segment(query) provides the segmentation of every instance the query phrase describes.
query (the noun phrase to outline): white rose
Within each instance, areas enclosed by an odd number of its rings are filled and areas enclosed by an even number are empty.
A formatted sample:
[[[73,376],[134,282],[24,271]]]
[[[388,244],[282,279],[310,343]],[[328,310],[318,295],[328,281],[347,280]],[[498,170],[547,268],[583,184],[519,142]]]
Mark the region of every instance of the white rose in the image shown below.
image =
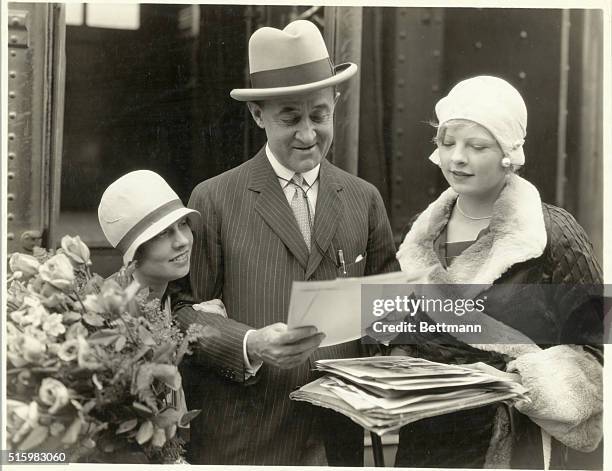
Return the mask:
[[[71,237],[67,235],[62,238],[61,242],[61,246],[64,252],[70,259],[74,261],[78,264],[91,264],[90,259],[90,251],[86,244],[82,242],[79,236]]]
[[[42,402],[47,405],[50,406],[48,411],[50,414],[54,414],[66,405],[70,399],[70,395],[68,390],[63,383],[53,378],[43,378],[39,391],[39,397]]]
[[[39,272],[42,279],[50,284],[54,287],[63,291],[69,291],[73,286],[75,277],[73,267],[68,257],[63,254],[57,254],[48,260],[40,267]]]
[[[21,272],[23,279],[27,279],[38,274],[40,264],[36,258],[30,255],[19,253],[14,253],[10,258],[9,263],[9,267],[12,273]]]

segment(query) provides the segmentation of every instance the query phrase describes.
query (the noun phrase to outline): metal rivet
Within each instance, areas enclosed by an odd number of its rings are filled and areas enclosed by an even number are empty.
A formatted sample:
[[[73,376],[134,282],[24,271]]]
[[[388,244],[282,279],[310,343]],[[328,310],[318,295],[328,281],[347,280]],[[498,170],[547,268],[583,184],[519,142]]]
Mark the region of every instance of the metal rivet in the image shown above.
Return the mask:
[[[523,30],[520,32],[520,36],[522,39],[526,39],[528,36],[528,35],[527,31]]]
[[[405,31],[401,31],[399,34],[399,36],[401,39],[405,39],[406,37],[407,36]]]
[[[8,157],[10,160],[14,160],[16,156],[16,154],[12,152],[10,152],[8,153]]]
[[[422,17],[422,23],[424,24],[428,24],[431,20],[431,15],[429,13],[425,13]]]
[[[13,133],[9,133],[8,135],[8,139],[10,140],[14,140],[15,138],[15,134]]]
[[[401,159],[403,156],[403,152],[399,151],[397,152],[396,153],[396,158]]]
[[[440,55],[440,50],[436,49],[433,52],[433,56],[435,57],[439,57]]]
[[[16,94],[14,91],[9,91],[9,97],[11,98],[15,98]]]
[[[401,53],[398,57],[398,61],[401,62],[405,62],[405,56],[402,54]]]
[[[396,131],[397,134],[399,135],[403,135],[403,129],[399,128]]]
[[[397,106],[397,110],[399,111],[403,111],[404,109],[405,108],[403,103],[399,103]]]
[[[18,37],[16,35],[12,35],[10,38],[10,42],[14,44],[16,44],[18,41]]]
[[[10,240],[14,240],[14,233],[7,233],[7,239]]]
[[[482,42],[478,41],[474,43],[474,47],[477,49],[481,49],[483,45],[482,46]]]
[[[19,18],[17,17],[13,17],[11,20],[12,25],[15,26],[19,26],[20,24]]]
[[[398,85],[398,87],[403,87],[405,84],[405,79],[399,79],[397,83]]]
[[[438,92],[439,90],[439,85],[437,84],[433,84],[431,88],[433,92]]]
[[[13,172],[8,172],[7,175],[8,179],[14,179],[15,175],[15,173]]]
[[[12,193],[8,193],[7,196],[7,200],[10,201],[14,201],[15,197],[16,196]]]
[[[16,114],[15,112],[10,112],[9,114],[9,118],[11,119],[15,119],[17,115]]]
[[[15,50],[11,50],[11,55],[12,57],[16,57],[17,53]]]
[[[403,182],[403,177],[401,175],[397,175],[395,179],[398,184]]]
[[[395,203],[394,202],[396,208],[401,208],[402,206],[402,202],[400,200],[396,200]]]
[[[432,196],[436,194],[437,192],[436,188],[434,187],[430,187],[429,189],[428,187],[428,191],[427,189],[429,195]]]
[[[8,213],[7,216],[7,220],[9,221],[13,221],[14,219],[14,214],[12,213]]]
[[[525,79],[527,75],[524,71],[520,71],[518,75],[521,80],[524,80]]]
[[[17,74],[16,71],[12,70],[14,71],[10,71],[9,74],[9,76],[12,78],[16,78]]]

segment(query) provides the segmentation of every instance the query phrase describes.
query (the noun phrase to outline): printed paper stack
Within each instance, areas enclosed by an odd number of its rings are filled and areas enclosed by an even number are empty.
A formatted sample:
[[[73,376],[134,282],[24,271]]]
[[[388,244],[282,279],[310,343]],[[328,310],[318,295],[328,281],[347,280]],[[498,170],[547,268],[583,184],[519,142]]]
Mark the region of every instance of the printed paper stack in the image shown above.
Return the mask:
[[[368,430],[381,435],[415,421],[425,418],[503,401],[528,400],[524,395],[527,391],[520,383],[503,377],[503,372],[498,376],[481,371],[476,367],[464,365],[448,365],[405,356],[380,356],[376,357],[316,361],[316,369],[329,373],[290,394],[291,399],[309,402],[315,405],[330,408],[347,416]]]

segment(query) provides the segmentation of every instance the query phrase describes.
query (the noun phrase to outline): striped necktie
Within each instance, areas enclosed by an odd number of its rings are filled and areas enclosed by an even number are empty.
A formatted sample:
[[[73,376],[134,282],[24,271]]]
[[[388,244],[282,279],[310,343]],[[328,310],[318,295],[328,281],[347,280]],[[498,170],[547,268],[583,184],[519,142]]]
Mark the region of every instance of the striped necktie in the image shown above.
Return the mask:
[[[311,234],[310,211],[307,195],[302,186],[303,182],[303,176],[297,172],[289,182],[295,186],[295,192],[291,201],[291,207],[305,242],[309,250],[311,249]]]

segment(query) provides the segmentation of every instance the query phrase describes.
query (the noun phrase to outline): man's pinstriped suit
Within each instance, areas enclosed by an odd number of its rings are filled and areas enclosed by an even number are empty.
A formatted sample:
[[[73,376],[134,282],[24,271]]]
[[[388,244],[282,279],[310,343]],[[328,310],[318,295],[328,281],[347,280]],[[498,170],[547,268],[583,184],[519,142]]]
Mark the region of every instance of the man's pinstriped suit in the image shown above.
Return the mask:
[[[310,465],[308,453],[316,446],[313,419],[320,413],[313,406],[288,400],[289,393],[312,379],[311,361],[289,370],[281,370],[264,364],[255,377],[246,382],[243,355],[243,339],[247,330],[286,321],[292,282],[296,280],[321,280],[337,278],[336,253],[341,248],[348,264],[361,254],[366,256],[363,261],[348,267],[348,276],[359,276],[398,270],[393,239],[382,198],[374,186],[337,168],[325,160],[320,163],[319,186],[310,253],[263,148],[256,156],[242,165],[198,185],[192,193],[188,206],[202,213],[202,226],[196,228],[190,275],[193,294],[197,301],[221,297],[226,305],[229,319],[184,308],[177,311],[177,320],[184,325],[197,321],[217,327],[220,335],[203,343],[185,371],[184,382],[190,408],[202,408],[202,413],[191,424],[191,459],[194,464]],[[335,358],[360,356],[359,342],[318,349],[315,358]],[[202,359],[212,368],[206,368],[197,360]],[[360,313],[355,312],[355,322],[360,322]]]

